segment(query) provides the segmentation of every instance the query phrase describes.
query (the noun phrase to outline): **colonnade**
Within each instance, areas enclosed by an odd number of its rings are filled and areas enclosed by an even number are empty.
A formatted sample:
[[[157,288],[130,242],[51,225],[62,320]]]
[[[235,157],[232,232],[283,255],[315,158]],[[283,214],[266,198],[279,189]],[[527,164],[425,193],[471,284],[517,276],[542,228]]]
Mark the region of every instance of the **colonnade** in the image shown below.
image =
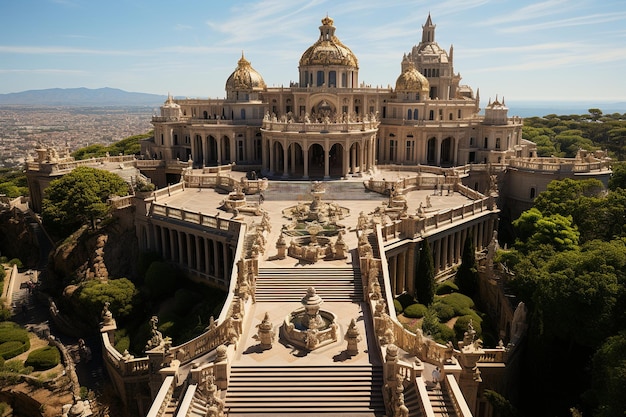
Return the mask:
[[[297,140],[285,138],[268,138],[264,140],[263,159],[263,170],[271,176],[281,172],[283,177],[300,177],[307,180],[311,175],[320,175],[315,168],[319,166],[323,167],[323,176],[327,179],[334,175],[345,176],[352,174],[363,173],[372,169],[375,164],[375,157],[374,134],[371,138],[357,141],[342,141],[338,142],[334,139],[326,138],[315,142],[301,139]],[[334,155],[334,161],[330,158]]]
[[[445,272],[454,266],[460,264],[465,240],[470,232],[473,237],[473,243],[476,251],[481,251],[490,243],[493,234],[496,221],[492,216],[462,225],[464,228],[454,228],[427,237],[432,252],[435,275]],[[386,255],[389,271],[390,280],[394,294],[399,294],[405,291],[412,293],[414,289],[414,277],[416,265],[416,252],[423,240],[416,242],[410,242]]]
[[[404,137],[391,133],[386,136],[381,135],[379,141],[379,163],[430,164],[438,165],[443,164],[457,165],[459,141],[456,137],[439,135],[435,136],[420,135],[413,137],[412,134]]]
[[[234,252],[230,244],[218,236],[207,234],[205,232],[188,230],[188,231],[179,230],[170,224],[157,224],[149,223],[141,226],[140,245],[141,250],[150,250],[158,253],[166,260],[175,262],[195,275],[221,287],[227,288],[232,273]]]

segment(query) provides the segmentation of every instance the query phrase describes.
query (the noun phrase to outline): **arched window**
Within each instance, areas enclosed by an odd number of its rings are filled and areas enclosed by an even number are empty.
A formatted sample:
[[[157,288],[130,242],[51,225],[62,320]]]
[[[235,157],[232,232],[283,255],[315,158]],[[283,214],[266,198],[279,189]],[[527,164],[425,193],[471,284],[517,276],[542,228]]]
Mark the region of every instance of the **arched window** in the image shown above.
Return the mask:
[[[430,110],[429,116],[429,120],[434,120],[434,110]]]
[[[412,113],[411,109],[408,109],[407,116],[407,120],[411,120],[412,118]]]
[[[414,120],[418,120],[419,119],[418,115],[419,117],[418,109],[414,109],[413,112],[413,118]]]
[[[246,119],[246,113],[245,109],[241,109],[240,114],[241,119],[244,120]]]
[[[317,84],[316,84],[318,87],[323,85],[325,81],[324,78],[324,72],[322,71],[317,71]]]
[[[336,87],[336,71],[329,71],[329,87]]]
[[[536,195],[536,191],[535,187],[531,187],[530,192],[530,198],[533,199],[534,199]]]
[[[208,112],[206,111],[203,112],[203,117],[204,119],[208,119]]]

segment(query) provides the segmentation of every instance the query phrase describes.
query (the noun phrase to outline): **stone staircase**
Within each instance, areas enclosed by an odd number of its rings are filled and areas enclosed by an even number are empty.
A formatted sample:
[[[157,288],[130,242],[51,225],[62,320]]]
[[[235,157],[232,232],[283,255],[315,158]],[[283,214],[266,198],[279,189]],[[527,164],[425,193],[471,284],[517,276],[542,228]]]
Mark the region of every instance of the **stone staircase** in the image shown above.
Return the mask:
[[[373,191],[366,190],[362,181],[335,181],[323,182],[325,192],[322,196],[322,201],[343,200],[378,200],[382,201],[388,198]],[[312,198],[310,193],[312,181],[272,181],[264,195],[266,201],[299,200],[309,202]]]
[[[433,409],[435,416],[448,417],[456,417],[457,415],[455,411],[454,406],[447,392],[443,390],[438,386],[428,389],[428,399]]]
[[[363,300],[363,291],[360,270],[349,267],[337,268],[338,267],[324,268],[314,267],[316,268],[261,268],[257,279],[256,292],[256,302],[291,302],[305,295],[308,287],[313,286],[316,290],[317,294],[326,301],[337,302],[347,301],[354,302],[359,302]]]
[[[280,366],[233,366],[226,398],[226,406],[229,417],[240,416],[288,416],[348,415],[352,417],[366,417],[383,416],[385,411],[382,393],[383,376],[382,367],[369,365],[351,365],[337,364],[329,366],[297,366],[287,364]]]

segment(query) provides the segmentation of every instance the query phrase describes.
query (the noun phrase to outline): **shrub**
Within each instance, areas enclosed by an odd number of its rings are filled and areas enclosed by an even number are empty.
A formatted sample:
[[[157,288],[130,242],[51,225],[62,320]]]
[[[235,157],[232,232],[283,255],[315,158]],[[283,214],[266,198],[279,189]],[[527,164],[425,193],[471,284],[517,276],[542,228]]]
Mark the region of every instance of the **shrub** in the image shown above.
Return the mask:
[[[401,293],[403,294],[398,295],[395,299],[395,300],[399,301],[402,306],[403,310],[407,308],[407,307],[416,303],[416,301],[412,295],[406,292]]]
[[[395,299],[393,301],[396,314],[399,314],[403,312],[403,308],[402,305],[399,300]]]
[[[474,306],[473,300],[469,297],[463,294],[459,293],[452,293],[438,298],[438,300],[450,306],[454,309],[455,315],[464,315],[469,314]]]
[[[455,331],[443,323],[440,323],[437,329],[437,333],[435,337],[435,339],[438,343],[445,344],[449,341],[453,340],[455,337]]]
[[[25,366],[32,366],[34,370],[39,371],[49,369],[54,367],[60,363],[60,353],[57,347],[53,346],[47,346],[34,350],[29,353],[27,360],[25,362]]]
[[[436,313],[438,317],[440,322],[444,323],[448,321],[456,315],[453,307],[441,301],[433,303],[431,307]]]
[[[403,313],[405,317],[414,318],[420,318],[425,316],[428,310],[428,309],[425,305],[417,303],[415,303],[405,308]]]
[[[18,324],[6,321],[8,322],[0,322],[0,356],[5,359],[9,359],[27,351],[30,347],[30,341],[29,334],[25,329],[21,328]]]
[[[114,347],[118,352],[123,353],[130,348],[130,337],[126,335],[123,336],[119,337],[119,339],[116,335],[115,341],[115,345]]]
[[[436,291],[436,295],[441,295],[450,294],[456,292],[460,291],[459,290],[458,286],[451,280],[447,280],[437,286]]]
[[[462,341],[464,337],[465,332],[468,330],[468,326],[471,319],[473,328],[476,332],[475,338],[480,338],[482,333],[480,318],[477,319],[478,315],[465,315],[458,318],[454,325],[454,331],[457,340]]]
[[[22,353],[27,351],[29,347],[25,346],[27,345],[20,341],[8,341],[0,344],[0,356],[4,359],[9,359],[14,357]]]
[[[7,263],[11,266],[15,265],[19,269],[23,268],[23,264],[21,260],[18,258],[13,258]]]

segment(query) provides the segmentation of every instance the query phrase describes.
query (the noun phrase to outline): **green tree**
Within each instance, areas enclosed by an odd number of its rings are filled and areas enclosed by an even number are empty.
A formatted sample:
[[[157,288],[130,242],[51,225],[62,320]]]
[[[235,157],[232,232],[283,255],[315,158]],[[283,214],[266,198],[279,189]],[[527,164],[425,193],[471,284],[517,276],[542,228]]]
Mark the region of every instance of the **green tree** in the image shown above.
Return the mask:
[[[575,249],[579,242],[579,233],[576,226],[572,224],[572,220],[571,216],[564,216],[557,214],[545,216],[537,208],[532,208],[523,213],[518,219],[512,223],[518,233],[518,238],[515,246],[527,252],[532,248],[544,244],[552,245],[557,251],[562,251]]]
[[[433,303],[435,292],[435,272],[433,258],[430,246],[427,239],[424,239],[421,244],[419,255],[419,259],[415,274],[414,286],[415,290],[415,298],[420,303],[428,306]]]
[[[623,163],[617,163],[612,166],[612,173],[610,178],[608,182],[608,190],[614,191],[618,188],[626,189],[626,163],[622,162]]]
[[[626,409],[626,397],[624,394],[624,388],[626,385],[626,331],[619,332],[619,334],[609,337],[596,352],[593,357],[593,392],[598,402],[598,406],[595,415],[599,417],[609,417],[622,415]]]
[[[82,316],[86,316],[88,322],[99,321],[101,312],[106,302],[110,303],[109,309],[115,319],[123,319],[131,314],[133,307],[133,302],[138,293],[134,284],[126,278],[120,278],[106,281],[96,280],[90,280],[82,283],[77,291],[77,296],[80,310]]]
[[[473,240],[473,234],[469,233],[466,238],[464,243],[462,255],[461,264],[458,269],[455,276],[455,282],[458,286],[460,292],[468,296],[472,297],[476,295],[478,288],[478,271]]]
[[[57,231],[63,233],[70,232],[82,224],[90,222],[92,228],[95,228],[96,220],[106,217],[110,211],[107,201],[111,195],[124,196],[129,193],[129,186],[119,175],[106,171],[88,167],[78,167],[68,174],[51,182],[49,187],[45,191],[42,214],[45,224],[58,227]]]

